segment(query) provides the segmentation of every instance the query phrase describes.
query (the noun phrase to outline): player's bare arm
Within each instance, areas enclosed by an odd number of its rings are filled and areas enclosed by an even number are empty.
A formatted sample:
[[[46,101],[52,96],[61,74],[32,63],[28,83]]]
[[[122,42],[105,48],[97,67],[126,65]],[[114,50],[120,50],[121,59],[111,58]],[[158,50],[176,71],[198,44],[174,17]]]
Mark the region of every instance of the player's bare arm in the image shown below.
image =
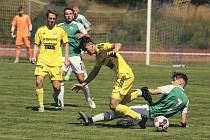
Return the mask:
[[[72,88],[71,87],[72,91],[73,91],[77,92],[82,89],[83,89],[83,87],[87,85],[89,83],[94,79],[95,79],[95,78],[98,74],[101,68],[101,66],[95,66],[94,68],[90,73],[85,81],[81,84],[74,84]]]
[[[120,49],[122,45],[121,43],[113,43],[112,46],[112,50],[108,52],[107,51],[107,56],[112,56],[116,54]]]
[[[154,89],[149,89],[149,93],[152,95],[161,94],[162,93],[160,89],[158,88]]]
[[[89,37],[90,39],[90,35],[88,34],[81,33],[77,33],[75,36],[76,39],[81,39],[83,37]]]
[[[36,44],[34,44],[34,50],[33,55],[31,61],[32,64],[35,64],[36,62],[39,50],[39,48],[40,46]]]
[[[183,112],[181,114],[181,126],[184,127],[190,127],[188,126],[187,125],[187,113]]]
[[[69,59],[69,48],[68,43],[64,43],[64,45],[63,45],[65,49],[65,65],[67,68],[70,64]]]

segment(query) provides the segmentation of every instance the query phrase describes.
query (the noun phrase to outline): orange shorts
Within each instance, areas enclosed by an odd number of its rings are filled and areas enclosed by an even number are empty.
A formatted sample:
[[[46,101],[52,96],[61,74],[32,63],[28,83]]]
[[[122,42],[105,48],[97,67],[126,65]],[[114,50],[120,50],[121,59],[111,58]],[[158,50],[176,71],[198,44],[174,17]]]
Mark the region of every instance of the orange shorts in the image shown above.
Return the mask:
[[[29,36],[23,37],[17,36],[16,39],[16,46],[22,46],[24,43],[26,47],[30,47],[30,40]]]

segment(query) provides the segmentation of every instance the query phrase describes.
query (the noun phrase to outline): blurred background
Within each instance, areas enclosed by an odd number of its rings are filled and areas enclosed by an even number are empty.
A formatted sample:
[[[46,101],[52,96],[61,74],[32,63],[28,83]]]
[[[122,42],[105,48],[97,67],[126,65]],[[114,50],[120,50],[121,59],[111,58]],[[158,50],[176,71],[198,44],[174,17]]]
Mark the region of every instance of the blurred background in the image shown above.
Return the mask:
[[[34,35],[37,28],[45,24],[47,20],[45,16],[47,9],[55,9],[59,14],[58,19],[58,23],[64,21],[63,14],[63,9],[68,6],[79,5],[81,12],[92,24],[90,33],[95,42],[121,42],[123,45],[122,54],[129,60],[134,61],[145,62],[146,38],[147,16],[147,0],[0,0],[0,58],[1,60],[15,57],[15,40],[11,39],[10,35],[10,31],[12,19],[18,12],[18,7],[22,4],[26,12],[31,17],[33,28],[31,43],[33,44]],[[210,62],[210,0],[153,0],[152,3],[151,26],[151,53],[150,58],[151,64],[183,64],[193,62]],[[21,56],[25,57],[27,53],[22,53]]]

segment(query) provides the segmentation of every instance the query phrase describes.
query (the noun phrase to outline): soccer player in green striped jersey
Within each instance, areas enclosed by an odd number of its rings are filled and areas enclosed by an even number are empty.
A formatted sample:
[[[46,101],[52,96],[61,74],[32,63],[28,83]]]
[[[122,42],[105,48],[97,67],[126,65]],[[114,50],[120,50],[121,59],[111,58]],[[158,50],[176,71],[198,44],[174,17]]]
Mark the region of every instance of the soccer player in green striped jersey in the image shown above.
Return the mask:
[[[63,27],[66,32],[67,32],[68,37],[69,51],[69,60],[71,64],[70,67],[64,67],[66,66],[64,65],[62,66],[63,76],[65,76],[66,72],[71,68],[72,70],[75,74],[80,84],[81,83],[84,81],[84,70],[82,65],[82,61],[80,56],[81,54],[81,38],[85,36],[89,36],[87,33],[87,32],[82,24],[74,21],[73,15],[73,9],[71,8],[65,8],[64,11],[64,16],[66,20],[65,22],[59,24],[59,26]],[[86,101],[91,108],[96,108],[96,106],[94,102],[90,96],[90,93],[88,85],[84,87],[83,91],[85,98]],[[64,83],[62,80],[61,85],[61,91],[58,97],[59,98],[54,100],[58,103],[57,104],[58,108],[63,108],[64,106]],[[64,49],[63,51],[63,57],[64,55]]]

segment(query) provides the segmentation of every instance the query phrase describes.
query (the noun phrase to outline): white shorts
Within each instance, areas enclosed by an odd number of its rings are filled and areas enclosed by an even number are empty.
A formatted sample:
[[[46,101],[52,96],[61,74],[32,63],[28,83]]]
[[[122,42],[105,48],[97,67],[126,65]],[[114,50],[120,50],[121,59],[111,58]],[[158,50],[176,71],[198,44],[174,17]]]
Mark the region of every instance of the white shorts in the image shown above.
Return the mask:
[[[129,106],[132,110],[140,114],[145,115],[147,116],[148,120],[147,119],[147,124],[145,125],[149,126],[153,126],[153,121],[149,116],[149,106],[147,104],[143,105],[138,104],[140,105],[130,106]]]
[[[61,67],[62,71],[67,72],[69,68],[71,68],[73,72],[78,73],[84,73],[84,69],[82,63],[81,57],[79,56],[71,56],[73,57],[69,57],[70,65],[69,67],[65,67],[64,63],[65,61],[65,57],[62,57],[62,69]]]
[[[145,105],[140,105],[130,106],[131,109],[136,112],[143,115],[147,116],[148,119],[149,117],[149,107],[146,103]]]

